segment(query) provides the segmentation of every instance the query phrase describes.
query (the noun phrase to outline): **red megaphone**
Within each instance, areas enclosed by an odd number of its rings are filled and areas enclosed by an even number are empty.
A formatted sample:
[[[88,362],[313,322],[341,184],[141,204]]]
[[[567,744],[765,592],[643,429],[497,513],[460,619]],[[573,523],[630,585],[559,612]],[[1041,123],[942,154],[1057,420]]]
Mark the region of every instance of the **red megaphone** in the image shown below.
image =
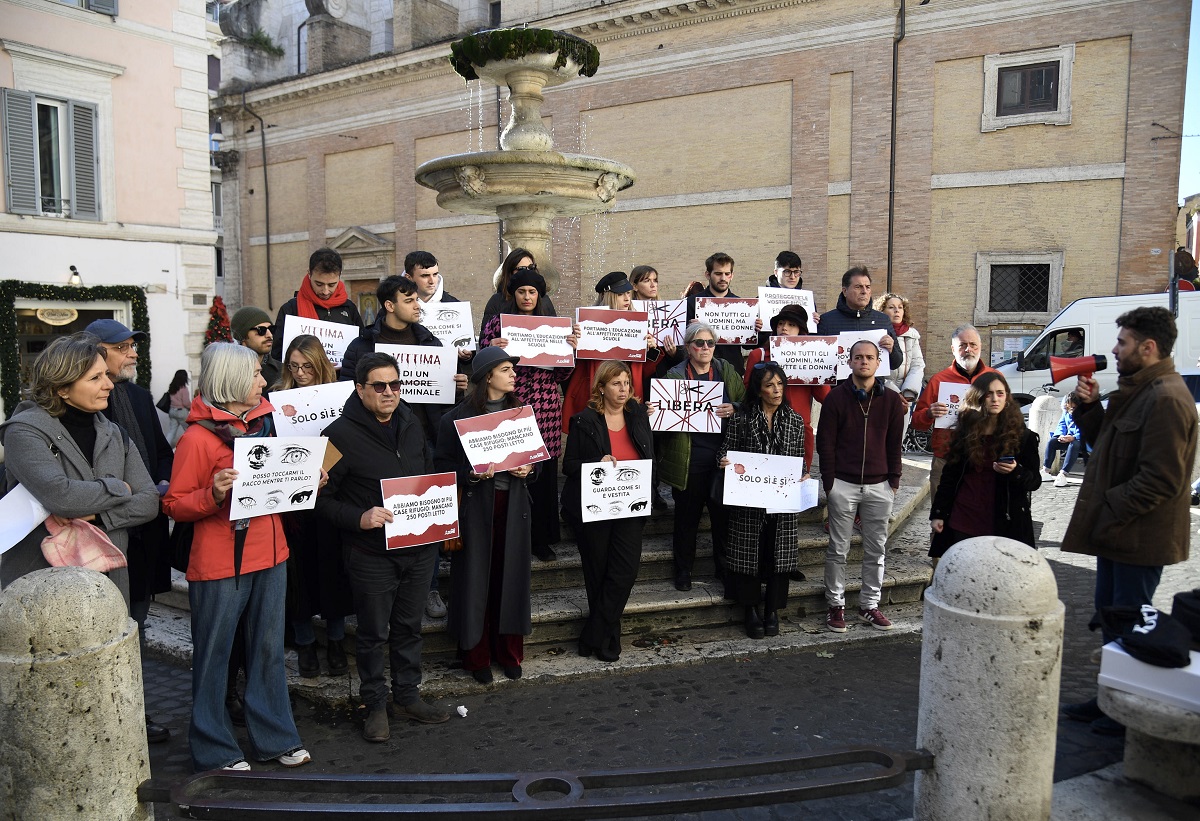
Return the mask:
[[[1107,358],[1103,355],[1093,355],[1089,356],[1067,357],[1049,356],[1051,381],[1056,384],[1071,377],[1081,375],[1090,375],[1097,371],[1107,369]]]

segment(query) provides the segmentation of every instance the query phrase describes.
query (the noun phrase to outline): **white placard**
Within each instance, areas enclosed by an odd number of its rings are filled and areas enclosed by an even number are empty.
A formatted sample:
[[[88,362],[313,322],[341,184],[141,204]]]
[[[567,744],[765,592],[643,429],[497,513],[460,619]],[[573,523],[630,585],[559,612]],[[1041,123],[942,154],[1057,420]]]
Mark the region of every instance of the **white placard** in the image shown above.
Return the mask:
[[[234,468],[239,473],[229,493],[231,500],[230,521],[297,510],[314,509],[327,439],[320,437],[288,437],[268,438],[258,437],[239,437],[234,440]]]
[[[454,424],[469,463],[477,474],[484,474],[490,466],[495,471],[502,471],[546,460],[550,458],[531,406],[523,406],[516,409],[509,409],[467,418],[454,420]]]
[[[736,451],[728,451],[726,457],[730,463],[725,469],[723,502],[727,505],[767,509],[773,512],[798,512],[816,505],[815,496],[805,501],[803,492],[804,462],[803,458]],[[812,501],[807,506],[803,506],[806,501]]]
[[[720,381],[700,381],[669,379],[651,379],[650,402],[658,404],[658,409],[651,418],[651,428],[655,431],[718,433],[722,431],[721,422],[715,410],[723,401],[724,382]]]
[[[458,358],[456,349],[447,347],[391,345],[376,343],[374,351],[394,356],[397,361],[401,386],[400,397],[410,404],[454,404],[455,398],[454,378],[457,371]]]
[[[576,359],[612,360],[645,362],[647,354],[648,318],[644,311],[620,311],[597,307],[576,309],[580,333],[575,351]]]
[[[755,326],[759,311],[757,299],[696,297],[695,315],[697,320],[707,323],[713,330],[718,344],[753,345],[757,343],[757,332]]]
[[[387,479],[381,480],[382,506],[393,514],[393,521],[384,525],[386,548],[390,550],[444,541],[458,536],[458,523],[457,478],[454,472]]]
[[[797,304],[801,305],[806,311],[808,318],[807,332],[814,335],[818,327],[813,319],[815,311],[814,293],[810,290],[779,288],[759,287],[759,309],[764,331],[770,327],[770,320],[776,316],[784,306]]]
[[[0,555],[17,544],[49,517],[49,512],[21,484],[17,484],[5,495],[0,500]]]
[[[820,484],[819,480],[810,478],[800,482],[800,510],[796,511],[789,509],[776,509],[770,508],[766,509],[766,513],[773,514],[795,512],[799,512],[816,507],[818,501]]]
[[[351,380],[271,392],[270,400],[274,410],[272,414],[277,436],[319,436],[326,427],[340,416],[347,400],[354,390],[354,384]]]
[[[836,380],[837,358],[837,336],[773,336],[768,340],[771,359],[779,364],[787,377],[789,385],[818,385],[833,384]]]
[[[938,429],[954,428],[958,420],[961,402],[971,385],[952,383],[941,383],[939,387],[937,402],[948,406],[949,410],[946,415],[934,419],[934,427]]]
[[[351,342],[361,334],[360,326],[314,319],[310,319],[286,314],[284,322],[283,350],[285,358],[287,349],[294,337],[307,334],[317,337],[323,345],[326,355],[336,370],[340,367],[346,350]]]
[[[653,460],[629,460],[614,464],[610,462],[585,463],[581,465],[581,500],[582,522],[589,522],[651,515],[652,473]]]
[[[887,376],[891,373],[889,353],[879,346],[880,340],[887,334],[886,330],[873,330],[869,331],[843,332],[838,334],[838,362],[836,378],[839,382],[849,378],[851,374],[849,363],[849,353],[851,348],[857,341],[864,340],[874,342],[879,349],[879,365],[875,375],[878,379]]]
[[[687,301],[681,300],[633,300],[633,308],[647,313],[650,330],[660,345],[670,342],[677,346],[682,345],[687,322]]]
[[[507,340],[506,354],[521,358],[520,365],[551,369],[555,367],[572,367],[574,363],[574,350],[566,340],[573,332],[571,317],[528,316],[522,315],[501,314],[501,337]]]
[[[420,324],[426,328],[447,347],[459,350],[476,350],[477,346],[470,302],[435,302],[433,303],[420,303]]]

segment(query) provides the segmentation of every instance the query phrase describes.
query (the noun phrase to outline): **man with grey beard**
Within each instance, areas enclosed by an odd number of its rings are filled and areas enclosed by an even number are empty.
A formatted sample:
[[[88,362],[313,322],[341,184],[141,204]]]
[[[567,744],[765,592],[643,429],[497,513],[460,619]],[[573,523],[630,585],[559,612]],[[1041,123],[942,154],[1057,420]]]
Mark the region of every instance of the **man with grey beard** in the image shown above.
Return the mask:
[[[933,455],[930,477],[931,497],[936,494],[946,459],[952,434],[952,428],[934,428],[935,419],[947,415],[950,407],[938,401],[940,386],[944,384],[962,384],[965,388],[980,375],[994,370],[981,362],[981,338],[975,326],[964,324],[955,329],[951,342],[953,361],[949,366],[932,377],[919,398],[913,415],[912,426],[920,431],[932,429],[931,444]]]
[[[161,496],[166,492],[172,471],[173,451],[163,432],[152,395],[134,382],[137,374],[138,344],[148,339],[144,332],[135,332],[113,319],[100,319],[89,324],[85,330],[97,338],[104,352],[108,375],[114,385],[104,415],[120,426],[134,444]],[[145,646],[145,632],[150,600],[154,594],[169,591],[171,586],[168,519],[161,509],[157,518],[130,531],[127,558],[131,592],[130,615],[137,622],[143,651]],[[169,737],[169,730],[146,716],[148,742],[166,741]]]

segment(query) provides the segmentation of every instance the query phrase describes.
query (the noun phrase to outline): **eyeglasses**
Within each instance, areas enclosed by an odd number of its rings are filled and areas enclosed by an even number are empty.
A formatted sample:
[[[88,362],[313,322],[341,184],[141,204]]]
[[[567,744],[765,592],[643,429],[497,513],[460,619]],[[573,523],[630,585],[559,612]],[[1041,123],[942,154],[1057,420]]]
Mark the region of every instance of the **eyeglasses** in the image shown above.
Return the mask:
[[[260,336],[265,336],[268,334],[273,334],[275,330],[276,325],[262,325],[251,328],[250,330]]]
[[[787,268],[785,269],[781,269],[783,273],[793,276],[799,276],[803,273],[801,268]]]
[[[107,346],[112,350],[122,353],[132,350],[133,351],[137,351],[137,343],[132,341]]]
[[[312,373],[316,371],[311,363],[295,363],[289,362],[287,365],[288,370],[294,373],[303,372]]]
[[[694,339],[691,343],[694,347],[702,348],[715,347],[716,344],[714,340],[708,339]]]
[[[376,382],[366,383],[366,385],[374,389],[375,393],[382,394],[389,388],[393,393],[399,393],[403,383],[399,380],[387,382]]]
[[[515,271],[516,273],[527,272],[537,273],[538,269],[536,264],[532,264],[534,265],[516,267]]]

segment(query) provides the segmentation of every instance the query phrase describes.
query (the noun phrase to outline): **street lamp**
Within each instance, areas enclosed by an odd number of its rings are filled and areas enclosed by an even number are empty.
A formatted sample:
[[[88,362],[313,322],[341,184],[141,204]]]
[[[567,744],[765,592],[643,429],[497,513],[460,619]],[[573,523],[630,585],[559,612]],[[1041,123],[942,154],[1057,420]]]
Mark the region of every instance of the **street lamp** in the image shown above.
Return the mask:
[[[71,265],[70,268],[71,274],[68,280],[68,285],[71,287],[83,287],[83,281],[75,265]]]

